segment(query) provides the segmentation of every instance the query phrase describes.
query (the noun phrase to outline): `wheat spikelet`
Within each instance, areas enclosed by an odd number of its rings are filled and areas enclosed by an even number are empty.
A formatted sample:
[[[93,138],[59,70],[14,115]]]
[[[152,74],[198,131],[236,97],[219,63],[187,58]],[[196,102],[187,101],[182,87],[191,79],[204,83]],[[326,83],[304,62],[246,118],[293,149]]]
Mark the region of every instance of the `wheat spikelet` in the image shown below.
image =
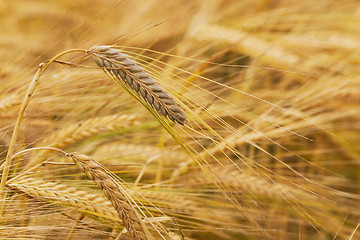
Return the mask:
[[[128,199],[123,188],[115,181],[104,167],[92,159],[87,156],[83,155],[78,155],[70,154],[69,156],[73,159],[79,168],[102,189],[105,195],[110,201],[114,207],[117,211],[123,223],[127,230],[133,238],[142,240],[148,239],[146,233],[148,231],[141,218],[132,205]]]
[[[111,204],[107,198],[88,192],[60,183],[51,181],[51,182],[31,177],[24,177],[14,182],[7,183],[7,188],[17,192],[28,196],[29,197],[58,205],[71,207],[82,213],[87,214],[106,220],[115,221],[120,222],[120,221]]]
[[[90,51],[96,64],[110,73],[118,79],[120,79],[146,101],[160,114],[170,119],[174,122],[184,125],[186,117],[179,105],[147,72],[134,61],[129,58],[126,54],[121,53],[117,50],[108,46],[95,46]]]

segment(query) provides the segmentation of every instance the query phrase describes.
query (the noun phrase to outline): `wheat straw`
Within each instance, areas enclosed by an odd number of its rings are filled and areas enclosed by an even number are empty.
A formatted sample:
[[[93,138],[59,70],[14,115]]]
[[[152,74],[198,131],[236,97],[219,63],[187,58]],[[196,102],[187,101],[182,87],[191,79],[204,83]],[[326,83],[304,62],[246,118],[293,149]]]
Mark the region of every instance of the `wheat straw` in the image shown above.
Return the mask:
[[[35,90],[35,88],[39,79],[41,75],[41,72],[43,68],[43,64],[40,64],[29,86],[23,101],[17,118],[12,136],[10,142],[5,162],[3,164],[3,171],[1,179],[0,188],[0,199],[1,203],[0,208],[0,215],[2,215],[4,210],[5,198],[6,194],[5,189],[6,183],[10,169],[11,164],[12,160],[12,156],[15,151],[15,147],[17,140],[18,136],[18,132],[22,121],[25,110],[30,101],[31,97],[32,97]]]

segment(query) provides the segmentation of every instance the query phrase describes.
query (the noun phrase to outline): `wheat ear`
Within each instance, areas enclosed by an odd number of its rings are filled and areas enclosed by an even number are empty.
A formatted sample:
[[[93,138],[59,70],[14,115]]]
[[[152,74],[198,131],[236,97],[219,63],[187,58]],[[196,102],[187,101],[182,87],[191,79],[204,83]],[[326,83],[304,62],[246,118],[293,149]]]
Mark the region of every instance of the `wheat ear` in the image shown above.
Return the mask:
[[[98,163],[94,160],[85,155],[79,155],[69,154],[79,168],[102,189],[105,195],[110,201],[118,213],[120,218],[123,222],[124,226],[133,238],[143,240],[147,240],[150,235],[149,231],[143,222],[140,216],[133,207],[126,195],[126,193],[122,186],[115,181],[108,171],[102,165]]]
[[[109,115],[100,117],[96,117],[81,121],[71,125],[63,128],[59,131],[53,133],[45,138],[36,145],[38,146],[42,146],[46,145],[63,149],[68,146],[72,144],[77,143],[85,139],[99,134],[103,134],[115,131],[121,129],[128,128],[139,124],[135,115],[117,114],[113,115]]]
[[[146,71],[133,60],[132,60],[125,54],[121,53],[116,49],[112,48],[109,46],[94,46],[88,51],[92,54],[94,62],[117,79],[121,80],[132,89],[147,102],[160,114],[170,119],[174,122],[184,125],[186,117],[179,105]]]
[[[50,182],[31,177],[24,177],[14,182],[6,183],[7,188],[29,197],[58,205],[71,207],[84,214],[97,217],[106,221],[116,222],[120,222],[120,220],[115,212],[108,199],[102,196],[88,192],[57,182],[52,181]]]
[[[11,109],[21,104],[21,100],[19,95],[17,94],[13,94],[15,95],[11,95],[7,96],[0,100],[0,112],[1,116],[2,116],[8,113],[9,110],[13,110]]]
[[[65,149],[67,147],[86,139],[96,135],[103,134],[126,128],[129,128],[133,126],[139,125],[139,121],[137,121],[137,117],[134,115],[118,114],[100,117],[96,117],[81,121],[63,128],[62,129],[51,134],[46,137],[35,146],[42,146],[46,145],[52,147]],[[48,151],[33,155],[32,160],[25,165],[24,169],[28,169],[33,166],[45,160]]]

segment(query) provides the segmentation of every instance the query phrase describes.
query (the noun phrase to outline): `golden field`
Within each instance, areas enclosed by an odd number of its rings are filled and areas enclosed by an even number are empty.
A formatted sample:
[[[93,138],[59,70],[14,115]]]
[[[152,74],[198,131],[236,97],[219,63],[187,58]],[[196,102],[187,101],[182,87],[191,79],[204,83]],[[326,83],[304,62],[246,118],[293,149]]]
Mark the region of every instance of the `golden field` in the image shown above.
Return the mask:
[[[269,239],[346,239],[351,240],[360,239],[360,173],[360,4],[356,1],[231,0],[189,1],[150,0],[146,1],[113,0],[73,1],[72,0],[0,1],[0,162],[1,166],[0,203],[0,239]]]

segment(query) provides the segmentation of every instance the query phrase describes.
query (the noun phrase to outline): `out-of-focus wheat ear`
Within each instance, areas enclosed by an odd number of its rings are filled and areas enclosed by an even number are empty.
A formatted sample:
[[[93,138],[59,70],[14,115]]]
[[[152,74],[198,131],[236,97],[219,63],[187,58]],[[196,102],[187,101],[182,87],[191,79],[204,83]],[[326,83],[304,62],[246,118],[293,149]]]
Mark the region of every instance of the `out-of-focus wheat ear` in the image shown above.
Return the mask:
[[[35,145],[38,146],[47,146],[65,149],[67,147],[73,144],[78,143],[86,139],[96,135],[109,133],[117,130],[124,129],[134,126],[139,125],[140,123],[135,115],[119,114],[111,115],[90,118],[64,127],[60,130],[53,133],[49,135]],[[29,161],[24,167],[24,169],[28,169],[33,166],[45,160],[47,156],[48,151],[40,152],[42,153],[36,152],[32,157],[32,161]]]
[[[12,110],[17,106],[21,104],[21,96],[20,96],[17,94],[12,94],[14,95],[9,95],[1,99],[0,100],[0,116],[8,116],[13,112],[10,110]],[[9,113],[10,111],[10,114]]]
[[[91,179],[102,189],[105,195],[110,201],[118,213],[121,220],[122,220],[125,227],[129,233],[134,239],[138,239],[143,240],[152,239],[148,229],[143,222],[140,216],[134,208],[128,198],[124,189],[114,179],[110,174],[108,170],[94,160],[85,155],[69,154],[69,155],[75,162],[78,167]]]
[[[122,81],[133,90],[153,108],[161,115],[169,118],[174,122],[184,125],[186,120],[186,116],[178,103],[158,84],[156,80],[149,75],[137,62],[129,58],[128,56],[109,46],[94,46],[88,51],[92,54],[94,62],[100,67],[106,70],[116,78]]]

